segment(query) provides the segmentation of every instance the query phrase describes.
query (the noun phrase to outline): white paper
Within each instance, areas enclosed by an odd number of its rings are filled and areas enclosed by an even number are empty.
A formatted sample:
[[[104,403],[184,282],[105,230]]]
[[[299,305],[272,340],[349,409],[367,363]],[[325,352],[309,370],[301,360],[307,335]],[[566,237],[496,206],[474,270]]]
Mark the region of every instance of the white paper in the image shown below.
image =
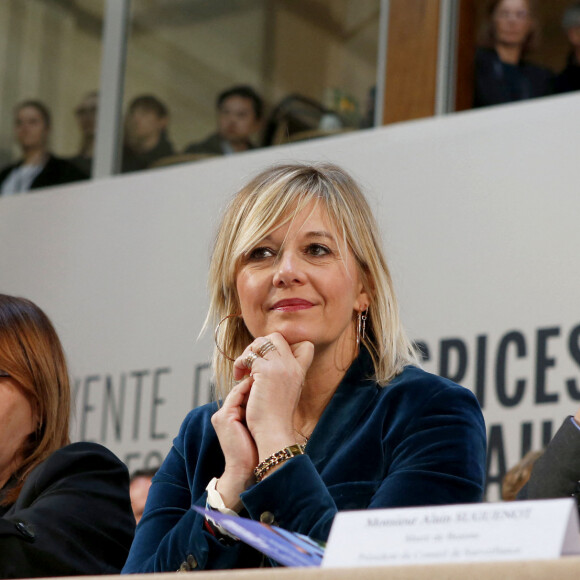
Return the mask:
[[[349,567],[483,561],[539,559],[553,559],[563,555],[580,554],[580,540],[576,502],[571,498],[561,499],[411,508],[403,508],[341,512],[335,517],[322,564],[323,567]]]

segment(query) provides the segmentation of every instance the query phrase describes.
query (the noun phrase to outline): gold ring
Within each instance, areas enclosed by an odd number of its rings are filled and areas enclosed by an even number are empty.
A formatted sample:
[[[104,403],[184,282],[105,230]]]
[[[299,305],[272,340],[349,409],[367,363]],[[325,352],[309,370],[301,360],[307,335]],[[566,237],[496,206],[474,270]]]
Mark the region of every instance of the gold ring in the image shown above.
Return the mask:
[[[256,353],[252,351],[243,359],[243,363],[245,367],[249,370],[251,370],[254,362],[258,357]]]
[[[270,339],[267,339],[259,348],[256,352],[256,354],[260,357],[264,357],[264,355],[271,351],[276,350],[276,347]]]

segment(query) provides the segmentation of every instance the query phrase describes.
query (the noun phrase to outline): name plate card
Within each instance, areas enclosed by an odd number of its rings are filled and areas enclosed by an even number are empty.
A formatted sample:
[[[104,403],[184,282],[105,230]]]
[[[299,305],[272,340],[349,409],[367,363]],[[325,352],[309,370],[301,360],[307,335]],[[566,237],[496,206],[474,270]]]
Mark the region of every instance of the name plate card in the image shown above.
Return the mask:
[[[411,508],[403,508],[340,512],[335,517],[321,567],[350,567],[462,562],[541,559],[553,559],[565,555],[580,554],[580,537],[576,502],[571,498],[561,499]]]

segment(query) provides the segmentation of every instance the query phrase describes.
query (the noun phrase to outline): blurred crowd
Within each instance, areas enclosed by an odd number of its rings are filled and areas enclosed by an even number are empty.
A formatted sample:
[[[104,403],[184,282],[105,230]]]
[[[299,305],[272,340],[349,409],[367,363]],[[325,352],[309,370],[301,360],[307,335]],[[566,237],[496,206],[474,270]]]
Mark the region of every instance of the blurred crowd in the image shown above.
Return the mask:
[[[228,88],[218,95],[216,101],[216,127],[214,132],[178,151],[173,145],[169,135],[170,113],[168,106],[154,94],[137,95],[129,104],[125,115],[121,167],[123,173],[219,155],[229,155],[286,141],[311,138],[351,128],[345,117],[315,101],[300,95],[289,95],[272,109],[265,121],[263,98],[250,86],[241,85]],[[491,0],[488,5],[475,56],[474,73],[473,107],[482,107],[518,101],[572,91],[580,90],[580,2],[576,1],[564,12],[561,24],[569,42],[569,54],[559,73],[533,63],[529,58],[538,43],[540,25],[533,0]],[[27,100],[17,104],[14,110],[14,124],[15,138],[20,150],[20,160],[0,170],[0,197],[45,187],[86,179],[91,175],[94,152],[99,94],[93,90],[81,100],[75,111],[80,134],[80,145],[76,155],[67,159],[56,156],[50,149],[51,116],[47,106],[39,100]],[[359,128],[373,126],[375,87],[369,93],[368,109]]]

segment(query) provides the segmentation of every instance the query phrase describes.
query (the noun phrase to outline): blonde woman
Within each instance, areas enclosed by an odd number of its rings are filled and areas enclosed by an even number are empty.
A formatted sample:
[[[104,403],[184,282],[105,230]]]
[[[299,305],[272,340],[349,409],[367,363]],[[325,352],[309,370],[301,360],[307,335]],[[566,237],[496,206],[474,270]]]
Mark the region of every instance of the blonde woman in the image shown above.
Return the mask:
[[[402,329],[395,296],[372,213],[357,185],[343,169],[332,165],[281,165],[261,173],[236,195],[227,209],[217,236],[210,274],[211,303],[208,320],[221,321],[216,332],[214,369],[221,402],[195,409],[187,417],[169,455],[153,481],[145,511],[124,572],[251,567],[262,564],[261,556],[189,508],[194,504],[263,521],[325,541],[338,510],[479,501],[483,492],[485,453],[484,423],[477,401],[469,390],[418,369],[415,350]]]

